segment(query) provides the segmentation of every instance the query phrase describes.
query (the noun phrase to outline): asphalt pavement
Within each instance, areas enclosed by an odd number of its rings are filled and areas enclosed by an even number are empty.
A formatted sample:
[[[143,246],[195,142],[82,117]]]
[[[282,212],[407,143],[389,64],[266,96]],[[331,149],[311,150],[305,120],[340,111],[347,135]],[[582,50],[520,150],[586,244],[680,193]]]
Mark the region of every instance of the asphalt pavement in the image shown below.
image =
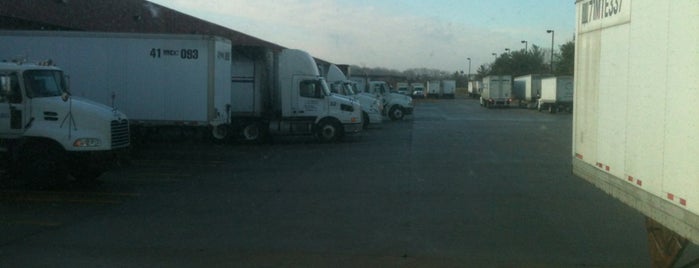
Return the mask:
[[[84,187],[68,184],[45,190],[0,189],[0,267],[407,267],[648,267],[649,261],[643,216],[571,174],[571,114],[551,114],[523,109],[486,109],[479,106],[477,100],[459,98],[454,100],[419,100],[414,114],[401,121],[387,120],[339,143],[320,143],[309,137],[275,138],[271,144],[213,144],[195,141],[158,142],[141,145],[134,152],[130,163],[101,176],[101,185]]]

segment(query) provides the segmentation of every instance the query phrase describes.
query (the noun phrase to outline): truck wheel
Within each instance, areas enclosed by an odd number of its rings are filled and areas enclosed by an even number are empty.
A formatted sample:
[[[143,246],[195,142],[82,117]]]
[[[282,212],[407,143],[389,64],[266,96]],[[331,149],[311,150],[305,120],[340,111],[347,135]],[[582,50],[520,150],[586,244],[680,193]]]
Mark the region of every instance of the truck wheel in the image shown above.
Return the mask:
[[[394,121],[403,119],[404,115],[404,112],[402,108],[398,106],[393,106],[390,110],[389,112],[389,116],[391,120],[395,120]]]
[[[68,173],[67,163],[65,161],[65,151],[57,145],[51,143],[41,142],[27,143],[22,147],[17,159],[17,165],[14,174],[19,178],[25,182],[31,187],[44,187],[51,186],[60,182],[66,181]]]
[[[229,135],[229,129],[227,125],[221,124],[222,125],[213,126],[211,133],[214,140],[214,141],[219,142],[225,141]]]
[[[71,170],[70,175],[74,178],[81,184],[91,184],[97,181],[97,179],[104,171],[103,169],[97,168],[82,167],[82,168],[78,166]]]
[[[318,125],[317,132],[317,136],[320,141],[325,142],[334,142],[342,138],[344,132],[340,124],[332,120],[322,120]]]
[[[366,129],[370,123],[370,119],[368,115],[368,113],[364,112],[362,112],[363,128],[365,128]]]
[[[263,129],[260,123],[255,122],[251,122],[244,127],[242,131],[242,136],[245,141],[250,142],[261,142],[264,138],[264,134]]]

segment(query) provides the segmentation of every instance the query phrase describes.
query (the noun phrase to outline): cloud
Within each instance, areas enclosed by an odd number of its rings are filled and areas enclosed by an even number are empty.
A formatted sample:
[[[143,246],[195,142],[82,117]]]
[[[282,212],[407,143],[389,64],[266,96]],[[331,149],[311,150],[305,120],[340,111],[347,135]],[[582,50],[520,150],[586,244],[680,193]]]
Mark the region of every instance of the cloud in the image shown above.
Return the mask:
[[[254,1],[236,0],[212,0],[208,1],[170,0],[168,5],[182,11],[283,46],[306,50],[314,56],[334,63],[362,65],[369,67],[384,67],[402,70],[410,68],[426,67],[450,71],[465,70],[469,67],[466,58],[472,58],[472,73],[480,64],[493,61],[491,52],[501,53],[508,43],[514,43],[511,36],[517,29],[498,31],[478,28],[435,16],[424,16],[420,13],[397,13],[380,6],[328,0],[309,1],[305,0]]]

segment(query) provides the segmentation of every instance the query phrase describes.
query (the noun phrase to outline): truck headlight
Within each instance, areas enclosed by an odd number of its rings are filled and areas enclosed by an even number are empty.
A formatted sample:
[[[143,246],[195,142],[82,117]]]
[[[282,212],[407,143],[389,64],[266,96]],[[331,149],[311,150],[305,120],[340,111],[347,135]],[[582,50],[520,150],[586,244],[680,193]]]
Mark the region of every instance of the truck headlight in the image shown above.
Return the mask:
[[[74,147],[96,147],[101,145],[101,141],[99,139],[95,138],[78,138],[80,139],[76,139],[73,144]]]

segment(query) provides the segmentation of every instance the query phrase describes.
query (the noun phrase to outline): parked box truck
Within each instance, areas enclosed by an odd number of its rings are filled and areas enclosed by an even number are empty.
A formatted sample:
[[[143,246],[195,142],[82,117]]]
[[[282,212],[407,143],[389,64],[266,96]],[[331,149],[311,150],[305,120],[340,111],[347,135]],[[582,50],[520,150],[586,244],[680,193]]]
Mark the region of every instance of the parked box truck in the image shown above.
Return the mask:
[[[557,77],[541,78],[541,95],[537,102],[537,109],[540,111],[547,110],[551,113],[554,113],[560,110],[572,111],[574,98],[573,77],[571,76],[561,76]]]
[[[397,83],[396,84],[396,89],[397,93],[406,95],[410,95],[411,93],[409,83],[405,82],[399,82]]]
[[[442,97],[454,99],[455,98],[456,86],[456,81],[454,80],[441,80]]]
[[[541,95],[541,79],[546,77],[550,77],[550,75],[545,75],[532,74],[528,75],[520,76],[514,79],[513,90],[513,99],[518,102],[519,107],[535,108],[538,103],[538,100]]]
[[[432,81],[427,81],[427,87],[426,85],[427,91],[427,97],[432,98],[439,98],[441,95],[441,88],[440,81],[438,80],[430,80]]]
[[[234,131],[241,134],[244,139],[250,141],[258,141],[270,135],[314,135],[322,141],[334,141],[342,138],[346,135],[362,131],[362,113],[360,104],[351,99],[331,94],[325,79],[321,76],[315,61],[307,52],[295,49],[283,49],[279,51],[263,48],[241,48],[233,53],[233,81],[231,97],[232,106],[231,119]]]
[[[511,99],[512,83],[512,79],[510,75],[491,75],[483,78],[482,83],[483,86],[480,98],[480,102],[481,106],[488,108],[496,106],[509,106]]]
[[[610,1],[577,0],[576,4],[577,18],[575,45],[575,81],[573,125],[572,166],[573,172],[629,206],[636,209],[649,218],[649,239],[651,250],[658,247],[668,256],[678,256],[687,239],[695,244],[699,244],[699,144],[697,116],[699,112],[699,26],[699,1]],[[656,243],[659,230],[668,230],[676,235],[663,234],[669,243]],[[653,257],[654,265],[671,267],[674,257],[663,261]],[[601,5],[610,2],[614,5]]]
[[[226,127],[219,127],[229,124],[230,102],[231,44],[229,40],[217,37],[200,35],[143,34],[60,31],[1,31],[0,36],[0,56],[13,56],[22,55],[32,59],[51,59],[76,78],[72,84],[72,94],[119,109],[129,116],[132,126],[159,127],[165,126],[210,127],[214,137],[222,139],[227,136]]]
[[[13,62],[0,63],[0,164],[15,178],[35,186],[50,184],[66,179],[70,175],[79,181],[86,182],[94,180],[112,165],[119,151],[123,151],[130,145],[128,120],[123,113],[115,109],[78,97],[70,96],[68,79],[59,67]],[[83,77],[75,75],[71,82],[79,85]],[[6,55],[0,55],[4,60]],[[0,40],[4,44],[7,40]]]

